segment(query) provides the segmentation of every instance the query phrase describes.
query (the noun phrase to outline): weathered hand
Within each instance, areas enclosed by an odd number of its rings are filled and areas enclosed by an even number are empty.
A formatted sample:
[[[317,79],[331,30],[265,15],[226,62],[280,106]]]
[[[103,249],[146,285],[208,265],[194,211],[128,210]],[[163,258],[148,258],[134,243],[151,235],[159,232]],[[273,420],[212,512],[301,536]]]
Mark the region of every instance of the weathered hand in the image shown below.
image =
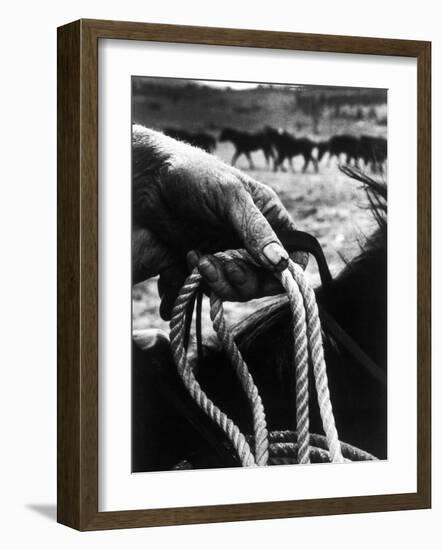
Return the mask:
[[[239,259],[221,260],[213,255],[202,255],[195,251],[190,251],[187,256],[187,262],[190,270],[197,266],[199,271],[203,277],[205,282],[216,295],[227,301],[236,301],[241,302],[250,300],[256,298],[277,294],[283,292],[283,289],[277,278],[272,275],[267,269],[258,267]]]
[[[273,190],[238,170],[223,163],[211,155],[142,126],[133,126],[133,214],[135,230],[133,236],[133,261],[134,283],[160,273],[159,289],[162,299],[161,316],[168,318],[176,296],[187,272],[197,263],[205,280],[224,300],[246,300],[280,290],[275,279],[267,275],[269,270],[280,271],[287,266],[288,256],[277,237],[277,233],[294,229],[294,223]],[[264,269],[252,268],[238,261],[223,266],[211,256],[198,257],[196,253],[185,256],[192,251],[205,255],[229,248],[245,248]]]

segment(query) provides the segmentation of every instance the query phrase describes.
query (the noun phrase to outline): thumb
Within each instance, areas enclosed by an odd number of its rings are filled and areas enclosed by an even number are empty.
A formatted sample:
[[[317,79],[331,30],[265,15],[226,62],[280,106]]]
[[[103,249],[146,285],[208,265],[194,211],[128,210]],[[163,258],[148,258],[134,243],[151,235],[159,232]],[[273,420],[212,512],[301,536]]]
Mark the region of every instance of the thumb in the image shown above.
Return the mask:
[[[250,194],[243,187],[239,186],[234,189],[233,196],[229,196],[227,212],[227,217],[247,250],[252,256],[257,261],[263,266],[273,271],[282,271],[287,267],[289,257],[271,226],[254,202]]]

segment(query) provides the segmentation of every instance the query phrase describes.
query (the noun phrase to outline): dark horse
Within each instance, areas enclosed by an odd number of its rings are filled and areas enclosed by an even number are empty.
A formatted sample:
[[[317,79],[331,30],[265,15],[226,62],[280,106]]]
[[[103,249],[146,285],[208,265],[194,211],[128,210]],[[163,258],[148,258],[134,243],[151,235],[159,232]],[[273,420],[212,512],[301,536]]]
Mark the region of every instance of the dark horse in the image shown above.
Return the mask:
[[[334,156],[339,162],[342,154],[344,155],[346,164],[350,164],[352,160],[356,166],[361,152],[360,147],[360,142],[359,138],[351,135],[343,134],[333,136],[326,142],[319,146],[318,162],[322,160],[323,156],[327,153],[329,154],[329,163]]]
[[[350,261],[338,276],[315,290],[323,322],[324,346],[331,397],[340,439],[384,459],[387,455],[387,391],[386,387],[387,355],[387,263],[386,186],[347,168],[347,173],[364,184],[377,227],[357,257]],[[199,468],[236,466],[238,462],[224,434],[208,420],[188,395],[176,373],[167,336],[163,335],[134,345],[133,352],[133,471],[150,471],[186,467]],[[286,298],[279,296],[233,328],[236,340],[246,360],[263,400],[270,430],[294,428],[291,318]],[[244,433],[252,434],[252,419],[239,383],[224,352],[206,343],[197,376],[202,386],[213,401],[234,420]],[[364,352],[377,369],[374,373],[333,331],[325,316],[325,311]],[[317,407],[311,406],[311,432],[322,433]],[[312,383],[311,396],[316,394]]]
[[[216,142],[215,138],[211,135],[203,132],[192,133],[185,130],[173,128],[165,128],[164,133],[169,136],[180,141],[183,141],[189,144],[204,150],[209,153],[213,153],[216,148]]]
[[[234,166],[239,157],[243,154],[246,156],[249,162],[250,169],[254,168],[253,159],[252,161],[251,153],[255,151],[262,151],[265,157],[266,165],[268,165],[273,156],[272,144],[267,133],[264,131],[253,133],[241,131],[230,128],[224,128],[221,133],[219,139],[220,142],[230,142],[234,145],[235,151],[231,162]]]
[[[312,163],[316,172],[318,171],[318,164],[316,159],[313,155],[313,152],[317,145],[308,138],[298,138],[286,131],[276,130],[269,127],[267,129],[267,133],[272,142],[276,155],[274,166],[274,171],[280,170],[284,169],[283,164],[286,159],[287,159],[293,172],[294,172],[293,162],[293,158],[300,155],[304,158],[304,163],[302,171],[306,171],[310,163]]]
[[[368,164],[373,172],[379,171],[382,174],[384,170],[383,166],[387,158],[387,139],[380,137],[375,137],[366,135],[362,135],[359,140],[359,154],[366,167]]]

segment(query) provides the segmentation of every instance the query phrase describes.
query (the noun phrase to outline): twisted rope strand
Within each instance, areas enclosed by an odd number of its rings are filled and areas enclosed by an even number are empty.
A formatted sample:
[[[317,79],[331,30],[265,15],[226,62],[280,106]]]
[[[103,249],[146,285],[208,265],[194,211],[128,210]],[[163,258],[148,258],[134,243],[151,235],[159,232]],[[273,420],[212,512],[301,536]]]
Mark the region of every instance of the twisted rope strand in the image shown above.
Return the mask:
[[[289,270],[295,282],[298,286],[303,296],[307,322],[307,336],[311,358],[321,417],[329,449],[332,462],[343,462],[342,453],[334,418],[330,396],[323,347],[321,327],[315,294],[313,290],[307,281],[303,270],[292,261],[289,261]]]
[[[292,310],[293,325],[295,381],[296,428],[298,440],[297,452],[298,456],[298,462],[304,464],[310,462],[309,438],[309,400],[308,377],[308,347],[306,327],[306,319],[302,295],[298,286],[294,284],[289,272],[286,269],[279,277],[282,285],[287,293]]]
[[[267,464],[269,452],[268,451],[268,434],[264,409],[260,395],[246,364],[234,340],[232,333],[228,329],[224,317],[224,312],[222,302],[213,294],[210,295],[210,314],[213,326],[224,348],[234,367],[236,373],[252,408],[254,430],[255,452],[255,459],[258,466],[263,466]]]
[[[172,317],[170,323],[170,339],[171,347],[175,362],[180,376],[189,393],[198,406],[222,429],[232,443],[243,466],[256,466],[255,460],[245,437],[235,423],[213,403],[200,386],[194,375],[192,365],[187,361],[186,352],[183,346],[183,340],[185,325],[185,314],[188,301],[196,291],[201,281],[201,275],[195,269],[186,280],[177,299],[172,313]]]

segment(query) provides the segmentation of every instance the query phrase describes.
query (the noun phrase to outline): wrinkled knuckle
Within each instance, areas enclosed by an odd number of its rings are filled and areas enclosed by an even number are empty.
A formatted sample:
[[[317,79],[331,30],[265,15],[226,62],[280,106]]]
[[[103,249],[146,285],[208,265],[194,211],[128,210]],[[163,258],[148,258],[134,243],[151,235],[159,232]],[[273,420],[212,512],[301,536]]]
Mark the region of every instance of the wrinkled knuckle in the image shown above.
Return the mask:
[[[222,190],[230,200],[235,200],[238,196],[241,191],[241,184],[237,179],[229,177],[225,177],[222,183]]]
[[[247,223],[247,227],[248,237],[252,240],[258,242],[262,239],[268,234],[270,229],[267,223],[261,214],[257,211],[252,211],[246,219]]]
[[[280,204],[279,200],[276,194],[269,195],[268,193],[264,194],[260,194],[254,197],[254,201],[259,210],[264,213],[270,209],[275,207]]]
[[[265,186],[266,193],[268,201],[269,200],[275,200],[279,202],[279,198],[275,190],[269,187]]]
[[[269,215],[275,216],[276,215],[280,215],[283,211],[281,203],[278,201],[276,197],[272,198],[271,198],[264,203],[262,211],[263,211],[264,215],[268,216]]]

